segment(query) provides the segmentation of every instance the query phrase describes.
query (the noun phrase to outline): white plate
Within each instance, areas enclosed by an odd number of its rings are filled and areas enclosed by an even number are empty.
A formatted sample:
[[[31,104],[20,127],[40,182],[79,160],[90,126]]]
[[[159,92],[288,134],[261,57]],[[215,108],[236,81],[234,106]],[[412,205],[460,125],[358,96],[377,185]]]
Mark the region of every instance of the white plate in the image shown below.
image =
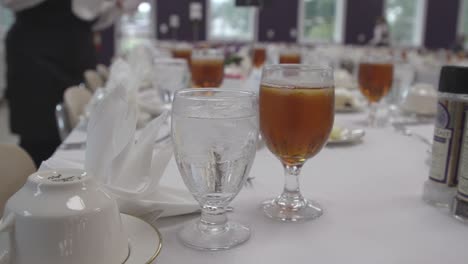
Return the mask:
[[[365,131],[362,129],[348,129],[344,128],[339,139],[329,139],[327,143],[327,144],[331,145],[342,144],[346,144],[355,143],[361,140],[365,135]]]
[[[128,258],[123,264],[152,264],[161,251],[162,243],[161,235],[158,230],[146,222],[136,217],[124,214],[121,214],[122,224],[129,237],[130,254]],[[0,234],[0,264],[9,264],[8,247],[8,235],[4,234]]]

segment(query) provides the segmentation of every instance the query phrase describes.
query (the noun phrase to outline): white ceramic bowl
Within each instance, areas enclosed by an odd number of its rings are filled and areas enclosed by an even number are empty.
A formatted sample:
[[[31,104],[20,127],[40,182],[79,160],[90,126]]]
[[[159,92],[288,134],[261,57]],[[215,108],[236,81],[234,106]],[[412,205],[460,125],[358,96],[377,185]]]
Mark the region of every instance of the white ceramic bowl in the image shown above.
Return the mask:
[[[10,238],[10,255],[14,264],[48,264],[121,263],[125,262],[128,255],[128,239],[122,228],[121,219],[116,202],[100,188],[93,178],[81,170],[69,169],[38,172],[30,176],[24,186],[8,200],[2,221],[0,225],[0,232],[11,231]]]
[[[437,91],[431,84],[419,83],[412,86],[404,102],[401,107],[405,112],[423,115],[435,115],[437,110]]]

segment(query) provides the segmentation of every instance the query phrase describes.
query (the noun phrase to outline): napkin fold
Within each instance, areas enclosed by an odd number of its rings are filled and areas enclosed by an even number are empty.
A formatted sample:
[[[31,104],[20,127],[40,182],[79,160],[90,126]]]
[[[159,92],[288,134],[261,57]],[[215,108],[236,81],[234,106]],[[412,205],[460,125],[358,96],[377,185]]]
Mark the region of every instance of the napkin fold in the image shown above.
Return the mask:
[[[191,213],[200,208],[186,189],[181,189],[159,186],[159,182],[173,153],[171,139],[167,135],[167,130],[161,131],[161,127],[168,126],[168,115],[167,111],[151,121],[138,132],[137,127],[139,112],[137,102],[137,91],[141,82],[141,77],[124,60],[118,60],[111,66],[111,77],[105,89],[105,94],[93,102],[92,106],[88,110],[90,111],[86,135],[86,147],[84,159],[78,156],[84,152],[74,150],[76,158],[58,154],[43,163],[40,169],[77,168],[83,168],[89,173],[94,176],[107,192],[117,200],[121,212],[147,218],[151,221],[161,216],[168,216]],[[61,150],[63,154],[66,150]]]

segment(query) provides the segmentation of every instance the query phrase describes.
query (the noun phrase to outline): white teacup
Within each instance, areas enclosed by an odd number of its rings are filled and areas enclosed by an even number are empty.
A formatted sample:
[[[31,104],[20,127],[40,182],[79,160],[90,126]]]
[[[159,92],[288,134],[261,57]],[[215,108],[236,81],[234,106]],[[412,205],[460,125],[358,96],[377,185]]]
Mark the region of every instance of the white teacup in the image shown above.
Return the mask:
[[[404,102],[401,107],[405,112],[423,115],[435,115],[437,110],[437,92],[435,88],[431,84],[421,83],[416,83],[410,90]]]
[[[128,239],[123,229],[117,203],[100,188],[94,179],[83,171],[74,169],[62,169],[64,170],[38,172],[30,176],[24,186],[8,200],[2,221],[0,223],[0,232],[10,232],[10,255],[11,263],[18,264],[89,264],[94,263],[119,264],[124,263],[129,254]]]

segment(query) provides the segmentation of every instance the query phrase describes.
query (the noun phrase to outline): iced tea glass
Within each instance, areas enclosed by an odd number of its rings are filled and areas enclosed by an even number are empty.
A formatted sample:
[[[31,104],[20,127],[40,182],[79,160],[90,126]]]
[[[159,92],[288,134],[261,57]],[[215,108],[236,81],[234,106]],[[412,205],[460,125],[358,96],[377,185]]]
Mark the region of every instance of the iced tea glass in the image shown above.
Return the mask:
[[[281,64],[264,66],[259,96],[259,117],[261,134],[268,148],[282,163],[285,173],[285,183],[283,193],[276,198],[266,201],[263,205],[263,211],[269,217],[280,221],[291,222],[314,219],[322,216],[322,208],[317,203],[302,196],[299,186],[299,175],[302,167],[305,162],[316,155],[320,151],[327,141],[333,125],[334,117],[334,88],[333,71],[331,67],[294,64]]]

